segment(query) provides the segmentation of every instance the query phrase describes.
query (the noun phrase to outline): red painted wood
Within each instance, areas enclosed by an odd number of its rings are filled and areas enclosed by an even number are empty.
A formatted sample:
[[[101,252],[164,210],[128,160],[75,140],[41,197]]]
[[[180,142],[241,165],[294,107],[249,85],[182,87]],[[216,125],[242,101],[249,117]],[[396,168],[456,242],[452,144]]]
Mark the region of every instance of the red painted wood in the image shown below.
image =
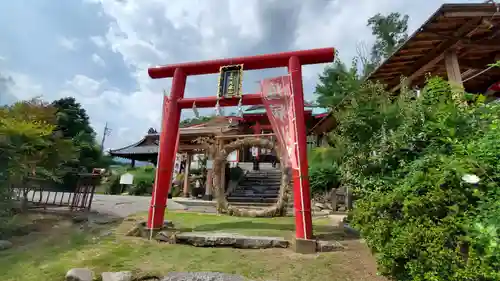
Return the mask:
[[[307,239],[312,239],[312,224],[311,203],[309,182],[308,175],[307,142],[306,136],[307,132],[304,115],[304,100],[302,80],[301,64],[298,57],[291,57],[289,61],[288,71],[291,77],[291,85],[293,96],[294,106],[295,112],[297,137],[295,141],[297,142],[297,154],[299,163],[300,175],[297,171],[293,173],[293,181],[294,202],[296,229],[296,238]]]
[[[183,109],[188,109],[192,108],[194,103],[196,102],[196,108],[212,108],[216,106],[217,100],[217,96],[213,96],[209,97],[186,98],[178,100],[179,107]],[[242,96],[242,105],[257,105],[262,104],[262,99],[260,93],[256,94],[246,94]],[[237,106],[240,98],[225,98],[219,100],[219,105],[222,107],[233,106]]]
[[[154,79],[174,77],[173,76],[175,69],[180,68],[189,76],[192,75],[198,75],[219,73],[220,67],[230,65],[243,64],[243,70],[253,70],[283,67],[289,66],[288,65],[289,58],[293,56],[297,57],[302,65],[315,64],[332,62],[334,58],[335,52],[334,48],[323,48],[317,49],[296,51],[252,56],[213,60],[205,61],[174,64],[149,68],[148,71],[149,76]]]
[[[162,121],[162,129],[160,133],[159,156],[157,168],[156,185],[154,192],[153,201],[149,210],[147,225],[149,229],[157,229],[163,227],[164,218],[164,214],[167,202],[167,198],[172,181],[172,173],[175,162],[179,137],[179,128],[181,109],[178,105],[178,100],[184,96],[187,75],[180,69],[176,69],[172,82],[171,97],[168,103],[168,109],[164,103],[164,115]]]

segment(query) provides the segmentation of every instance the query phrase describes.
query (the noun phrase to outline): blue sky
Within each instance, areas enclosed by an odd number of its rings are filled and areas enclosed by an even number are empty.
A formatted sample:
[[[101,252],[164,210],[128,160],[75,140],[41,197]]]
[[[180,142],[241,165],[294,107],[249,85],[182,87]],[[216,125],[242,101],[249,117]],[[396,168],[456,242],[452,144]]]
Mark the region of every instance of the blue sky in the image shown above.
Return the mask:
[[[410,33],[422,24],[443,2],[474,2],[478,1],[400,0],[307,0],[216,0],[30,0],[0,1],[0,100],[0,104],[41,96],[48,101],[67,96],[74,96],[88,112],[93,126],[99,135],[107,121],[113,131],[106,144],[106,148],[117,148],[140,140],[150,127],[159,128],[162,89],[169,91],[171,79],[151,80],[147,75],[148,66],[163,64],[333,46],[339,50],[342,58],[348,61],[354,56],[360,43],[370,45],[373,39],[366,25],[366,19],[377,13],[399,12],[410,15]],[[215,95],[217,85],[216,74],[188,78],[186,97]],[[245,72],[244,92],[256,92],[261,78],[285,74],[285,69]],[[304,67],[304,87],[306,99],[312,100],[317,77],[325,65]],[[192,111],[185,111],[183,117],[192,117]],[[210,114],[212,110],[203,111]]]

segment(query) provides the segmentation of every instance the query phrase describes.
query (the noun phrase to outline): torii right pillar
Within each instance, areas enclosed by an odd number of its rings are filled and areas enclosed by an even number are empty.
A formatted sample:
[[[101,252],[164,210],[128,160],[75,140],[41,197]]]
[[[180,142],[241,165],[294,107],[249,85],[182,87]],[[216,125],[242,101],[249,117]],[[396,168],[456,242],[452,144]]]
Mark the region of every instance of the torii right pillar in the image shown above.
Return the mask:
[[[293,96],[293,100],[295,107],[295,120],[297,135],[297,156],[299,163],[299,170],[293,170],[293,183],[294,203],[296,230],[296,247],[299,247],[301,242],[307,244],[307,241],[301,241],[298,239],[307,240],[312,240],[312,225],[311,202],[308,175],[307,144],[306,135],[307,135],[304,114],[304,98],[302,80],[301,62],[297,56],[293,56],[289,58],[288,71],[291,78],[291,85]],[[298,249],[296,250],[300,252],[305,252]],[[315,243],[314,250],[315,252]]]

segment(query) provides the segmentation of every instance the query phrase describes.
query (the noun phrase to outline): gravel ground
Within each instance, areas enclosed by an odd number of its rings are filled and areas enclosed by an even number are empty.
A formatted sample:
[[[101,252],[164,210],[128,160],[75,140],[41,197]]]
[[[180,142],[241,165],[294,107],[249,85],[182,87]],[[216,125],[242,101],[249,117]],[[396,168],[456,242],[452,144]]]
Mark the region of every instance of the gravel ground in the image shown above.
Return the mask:
[[[91,209],[93,211],[104,214],[121,217],[125,217],[140,212],[147,212],[149,208],[151,197],[149,196],[131,196],[94,194]],[[167,202],[167,209],[172,210],[186,210],[195,212],[214,213],[217,211],[213,206],[187,206],[174,202],[171,198]],[[51,203],[67,202],[70,198],[68,193],[42,192],[42,201]],[[39,193],[37,192],[34,197],[35,201],[39,201]],[[28,198],[31,200],[33,193],[29,191]]]

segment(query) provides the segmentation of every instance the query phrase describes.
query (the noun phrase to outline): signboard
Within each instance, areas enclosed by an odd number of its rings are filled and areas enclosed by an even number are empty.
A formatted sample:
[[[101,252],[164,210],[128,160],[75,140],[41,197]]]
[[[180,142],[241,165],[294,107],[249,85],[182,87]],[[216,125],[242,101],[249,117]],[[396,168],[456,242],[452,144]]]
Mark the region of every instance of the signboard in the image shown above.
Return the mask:
[[[133,174],[128,173],[124,173],[126,174],[121,175],[120,180],[120,184],[127,185],[131,185],[133,184],[133,180],[134,178]]]
[[[295,118],[295,113],[291,85],[291,79],[289,75],[263,80],[261,83],[261,92],[264,105],[271,125],[276,135],[280,150],[278,152],[280,156],[282,163],[288,163],[293,169],[298,169],[296,129]]]
[[[207,160],[206,163],[206,169],[213,169],[213,160]]]
[[[176,181],[177,177],[178,174],[180,173],[182,160],[182,155],[180,154],[176,154],[176,157],[173,169],[172,178],[171,182],[174,183]]]
[[[224,66],[220,68],[220,72],[218,86],[218,95],[217,93],[218,98],[223,98],[240,97],[242,94],[242,85],[243,69],[243,65],[236,65]]]
[[[253,157],[257,157],[259,154],[259,148],[257,147],[252,147],[251,149],[251,153]]]

